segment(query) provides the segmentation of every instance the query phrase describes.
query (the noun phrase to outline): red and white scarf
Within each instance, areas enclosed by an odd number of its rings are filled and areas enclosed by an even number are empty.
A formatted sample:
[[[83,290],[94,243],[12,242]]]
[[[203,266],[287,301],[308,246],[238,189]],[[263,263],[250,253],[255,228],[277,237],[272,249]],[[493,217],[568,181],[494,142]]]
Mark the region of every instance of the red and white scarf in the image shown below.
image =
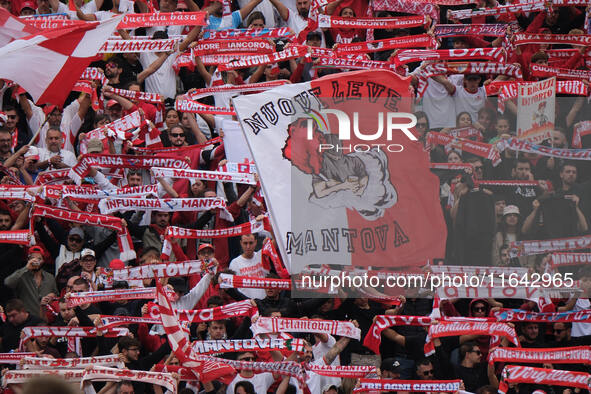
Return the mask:
[[[133,91],[122,89],[112,88],[111,92],[120,96],[133,100],[140,101],[153,104],[160,104],[163,102],[163,98],[160,94],[147,92]],[[118,122],[116,121],[111,123]]]
[[[178,39],[162,39],[158,40],[140,39],[133,39],[129,40],[106,40],[97,53],[138,53],[161,52],[165,52],[174,51],[176,46],[179,41]]]
[[[120,289],[71,293],[67,299],[67,303],[69,307],[73,307],[85,304],[109,301],[115,301],[139,299],[152,299],[156,298],[156,288],[152,287],[147,288]],[[173,294],[172,290],[167,290],[167,292],[172,299]]]
[[[153,167],[167,167],[179,169],[188,169],[189,165],[186,160],[163,156],[147,156],[117,155],[87,154],[82,156],[78,163],[70,169],[69,175],[79,185],[82,179],[87,175],[91,167],[97,167],[113,169],[124,168],[149,169]]]
[[[174,365],[156,364],[153,369],[154,372],[166,372],[171,373],[173,372],[178,374],[181,381],[189,381],[194,382],[198,380],[198,378],[196,374],[191,371],[193,370],[178,365]]]
[[[257,307],[252,305],[250,300],[245,300],[241,301],[235,302],[218,307],[201,309],[199,310],[182,310],[172,309],[179,321],[186,322],[197,323],[229,319],[238,316],[252,316],[259,312],[258,311]],[[148,317],[158,319],[162,316],[160,306],[150,302],[148,305]]]
[[[226,64],[220,64],[218,69],[221,71],[236,70],[234,69],[248,68],[262,65],[271,64],[301,57],[308,57],[308,51],[306,46],[293,45],[280,52],[274,52],[270,54],[265,54],[249,56],[246,56]]]
[[[85,370],[81,369],[72,370],[64,369],[34,369],[30,370],[10,370],[5,373],[2,378],[2,385],[5,387],[10,384],[21,384],[29,382],[33,378],[41,377],[45,378],[48,376],[57,376],[62,380],[69,383],[76,383],[81,381],[83,376],[84,376]]]
[[[489,351],[488,358],[489,363],[499,362],[516,363],[532,363],[569,364],[591,364],[591,347],[587,346],[579,346],[575,347],[549,348],[508,348],[498,347]]]
[[[466,139],[454,137],[437,132],[430,132],[427,137],[427,144],[443,145],[452,149],[458,149],[492,161],[494,166],[499,164],[501,160],[499,152],[495,149],[494,145],[480,142],[476,142]]]
[[[294,35],[294,32],[290,29],[286,27],[280,28],[249,29],[234,29],[212,30],[207,29],[203,31],[208,35],[209,39],[223,39],[232,40],[246,38],[276,38],[289,37]]]
[[[435,325],[430,325],[428,337],[430,339],[450,336],[469,335],[480,335],[504,337],[517,346],[520,346],[514,327],[507,324],[499,322],[477,321],[464,320],[462,321],[442,321]]]
[[[270,289],[291,290],[291,279],[285,279],[265,278],[242,276],[220,273],[218,281],[221,288],[245,288]]]
[[[393,391],[426,392],[457,392],[462,384],[462,380],[407,380],[373,379],[359,379],[359,387],[353,390],[354,393],[361,392],[372,392],[378,390],[374,392]]]
[[[464,25],[456,24],[440,24],[435,27],[434,34],[438,37],[476,36],[483,36],[502,37],[506,35],[506,24],[462,24]]]
[[[410,0],[372,0],[368,12],[373,11],[388,11],[401,12],[416,15],[429,15],[433,21],[439,21],[439,10],[435,3],[435,2],[418,1]]]
[[[365,378],[369,374],[373,374],[377,373],[377,368],[374,366],[359,366],[349,365],[345,366],[327,365],[316,365],[308,364],[306,366],[306,370],[317,374],[323,376],[342,378]]]
[[[258,92],[264,91],[279,86],[285,85],[289,81],[285,80],[274,80],[276,81],[271,81],[240,85],[227,85],[198,89],[194,91],[187,93],[187,97],[192,100],[196,100],[210,96],[216,93],[235,93]]]
[[[558,67],[547,66],[538,64],[530,64],[531,72],[532,77],[538,77],[543,78],[555,76],[558,78],[575,79],[591,79],[591,71],[587,70],[569,69]]]
[[[223,361],[208,359],[199,359],[199,355],[192,351],[189,340],[188,333],[181,328],[179,322],[159,280],[156,280],[158,301],[161,320],[169,342],[173,352],[183,366],[191,369],[197,376],[200,381],[207,382],[218,379],[228,383],[232,380],[235,370]]]
[[[236,183],[242,183],[252,185],[257,185],[253,174],[243,172],[241,173],[224,172],[220,171],[194,170],[187,170],[155,167],[152,170],[154,177],[167,177],[193,180],[200,179],[198,180],[216,181]]]
[[[83,357],[78,357],[65,359],[61,358],[55,359],[55,358],[28,356],[24,357],[24,361],[22,365],[24,369],[41,369],[48,368],[75,369],[82,368],[93,365],[104,366],[115,366],[119,368],[125,368],[125,366],[118,355],[103,355],[105,356]]]
[[[119,211],[132,211],[136,210],[168,212],[189,211],[205,211],[218,208],[226,209],[226,200],[220,197],[202,198],[176,198],[154,199],[128,198],[108,198],[102,199],[99,203],[99,208],[102,214],[106,214]]]
[[[394,70],[395,67],[392,63],[383,61],[363,60],[344,58],[338,58],[332,57],[322,56],[317,58],[314,68],[332,68],[355,69],[377,69]]]
[[[128,380],[136,382],[142,382],[154,385],[162,386],[174,394],[177,392],[177,383],[172,374],[160,372],[150,372],[125,369],[109,368],[100,366],[96,366],[90,369],[86,369],[81,381],[114,381]]]
[[[82,74],[81,73],[80,79],[89,80],[97,80],[101,82],[103,86],[107,85],[108,84],[108,80],[104,74],[103,70],[99,68],[95,67],[87,67]]]
[[[355,339],[360,340],[361,331],[350,322],[330,320],[302,319],[291,318],[259,317],[251,327],[251,331],[256,335],[267,333],[290,332],[321,333],[333,335],[344,336]]]
[[[19,245],[23,245],[27,246],[30,245],[33,238],[30,230],[12,230],[8,231],[0,231],[0,243],[5,243]]]
[[[561,253],[553,253],[551,256],[551,266],[554,268],[560,266],[582,265],[587,264],[591,264],[591,253],[579,253],[563,252]]]
[[[428,25],[426,15],[402,17],[380,18],[345,18],[322,14],[318,15],[318,28],[325,28],[358,29],[398,29],[409,28]]]
[[[249,339],[205,340],[193,341],[191,345],[194,352],[201,354],[212,354],[230,352],[239,352],[250,351],[254,352],[265,351],[287,351],[302,352],[304,348],[304,343],[303,339],[264,338],[257,337]]]
[[[486,59],[498,62],[505,62],[506,58],[506,52],[504,48],[500,47],[494,48],[481,48],[459,49],[427,50],[420,50],[416,49],[410,50],[405,50],[398,52],[394,58],[394,63],[398,66],[408,63],[432,60],[465,60]]]
[[[212,238],[224,238],[256,233],[268,229],[268,218],[267,221],[257,221],[255,220],[231,227],[218,229],[204,230],[197,230],[184,228],[182,227],[168,226],[164,237],[169,240],[174,238],[187,239]]]
[[[518,151],[532,153],[545,156],[554,157],[570,160],[591,160],[591,149],[576,149],[556,148],[532,144],[531,143],[514,138],[511,138],[502,140],[497,143],[499,150],[509,149]]]
[[[156,264],[151,264],[134,267],[125,267],[127,268],[113,270],[113,280],[118,281],[124,281],[148,279],[152,279],[156,277],[167,277],[188,276],[202,273],[204,271],[203,262],[199,260],[193,260],[189,261],[175,262]]]
[[[57,199],[66,197],[75,199],[96,200],[113,196],[124,197],[146,197],[150,195],[154,196],[158,196],[158,185],[156,184],[151,185],[133,186],[135,187],[126,186],[112,190],[104,190],[91,187],[72,185],[53,185],[43,186],[43,197]]]
[[[286,376],[290,376],[298,380],[299,382],[304,383],[305,379],[305,372],[304,367],[300,364],[292,361],[270,362],[257,362],[243,361],[224,359],[202,355],[198,355],[198,359],[206,361],[222,363],[230,366],[238,370],[250,370],[256,372],[254,373],[268,372],[275,374]]]
[[[224,40],[215,40],[208,39],[198,41],[196,45],[192,48],[193,55],[197,56],[206,55],[213,53],[219,54],[228,53],[240,54],[240,55],[256,53],[261,54],[268,54],[275,51],[275,45],[264,39],[246,39]]]
[[[20,360],[26,357],[35,357],[37,353],[31,352],[13,352],[11,353],[0,353],[0,364],[20,364]]]
[[[445,170],[461,170],[472,169],[474,168],[471,164],[467,163],[430,163],[430,168],[432,169]]]
[[[75,338],[96,337],[98,329],[95,327],[70,327],[66,326],[62,327],[50,326],[30,326],[22,329],[22,331],[19,348],[23,348],[24,343],[33,338],[44,337],[62,337]],[[117,327],[102,333],[106,337],[114,337],[125,336],[129,334],[129,330],[126,328]]]
[[[222,139],[220,137],[216,137],[210,140],[209,140],[202,144],[179,147],[166,147],[168,148],[160,147],[130,147],[130,149],[136,151],[141,154],[146,155],[153,155],[157,153],[176,154],[181,154],[187,151],[192,151],[196,149],[202,149],[218,143],[222,143]],[[163,166],[155,165],[157,167],[161,167]]]
[[[572,146],[575,148],[582,148],[582,137],[584,136],[591,135],[591,121],[582,121],[575,124],[574,129],[572,140]],[[581,81],[576,81],[579,82]]]
[[[52,207],[40,204],[36,204],[33,209],[31,215],[31,224],[30,228],[34,228],[34,218],[38,216],[82,224],[104,227],[116,231],[118,235],[118,245],[121,252],[120,259],[126,261],[135,258],[135,252],[133,249],[133,244],[129,233],[127,227],[122,225],[122,219],[117,217],[73,211],[65,209]]]
[[[338,56],[343,56],[351,54],[357,54],[384,51],[392,49],[423,47],[430,48],[436,48],[436,42],[433,37],[426,34],[421,34],[419,35],[398,37],[374,41],[359,43],[341,43],[336,45],[335,51]]]
[[[530,367],[524,366],[516,366],[506,366],[503,370],[502,376],[504,381],[510,383],[528,383],[555,386],[580,387],[578,388],[589,389],[589,383],[591,375],[587,373],[581,372]]]
[[[493,311],[493,316],[497,321],[512,322],[526,322],[549,323],[566,322],[591,323],[591,310],[572,311],[560,312],[534,312],[515,309],[503,309]]]
[[[182,96],[175,101],[175,109],[182,112],[197,113],[219,115],[236,115],[235,111],[229,108],[212,106],[200,103],[196,101],[189,99],[185,96]]]
[[[542,2],[535,1],[537,2],[526,2],[481,9],[470,9],[452,10],[449,17],[455,19],[467,19],[479,16],[497,16],[509,14],[510,15],[522,12],[528,12],[545,11],[545,4]]]
[[[146,317],[128,316],[120,316],[100,315],[100,326],[96,326],[101,330],[107,330],[121,325],[136,324],[159,324],[161,323],[160,319],[150,318]]]
[[[363,344],[366,347],[372,350],[375,354],[380,354],[381,334],[384,329],[394,326],[404,325],[415,326],[422,326],[426,327],[432,324],[432,319],[427,316],[414,316],[392,315],[378,315],[375,319],[364,339]]]
[[[123,19],[119,24],[117,28],[120,29],[133,29],[141,27],[152,26],[206,26],[208,23],[207,12],[173,12],[171,13],[159,12],[154,13],[126,14]]]
[[[574,45],[587,46],[591,45],[591,35],[575,34],[541,34],[529,33],[523,32],[525,33],[515,33],[512,38],[511,44],[515,46],[533,44],[561,44]]]
[[[60,169],[56,170],[52,170],[44,171],[39,174],[35,180],[35,185],[41,185],[57,183],[65,181],[70,180],[69,173],[70,169]]]
[[[467,127],[459,128],[455,128],[448,131],[447,134],[451,136],[460,138],[469,139],[474,139],[480,143],[483,139],[482,133],[477,129],[471,126]]]

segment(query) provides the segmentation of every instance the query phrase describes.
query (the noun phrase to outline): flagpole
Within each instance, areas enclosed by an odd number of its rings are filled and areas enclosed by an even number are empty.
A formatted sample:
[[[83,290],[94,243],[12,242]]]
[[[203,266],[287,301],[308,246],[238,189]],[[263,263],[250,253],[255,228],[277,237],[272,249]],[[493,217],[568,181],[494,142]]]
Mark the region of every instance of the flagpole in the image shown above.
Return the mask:
[[[49,117],[47,117],[40,127],[38,129],[31,139],[28,143],[27,145],[30,146],[40,133],[43,127],[48,121]]]

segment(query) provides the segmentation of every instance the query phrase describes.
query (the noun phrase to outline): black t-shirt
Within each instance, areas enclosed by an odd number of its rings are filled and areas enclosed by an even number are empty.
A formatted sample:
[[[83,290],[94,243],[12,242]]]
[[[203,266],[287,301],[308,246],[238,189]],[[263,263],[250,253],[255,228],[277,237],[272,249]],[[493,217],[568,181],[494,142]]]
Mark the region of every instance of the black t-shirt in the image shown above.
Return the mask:
[[[459,365],[454,366],[455,373],[457,378],[462,379],[465,386],[465,390],[469,392],[476,392],[477,389],[481,387],[489,384],[489,381],[487,373],[487,364],[483,363],[471,368],[466,367]]]
[[[21,330],[26,327],[35,326],[39,325],[42,321],[41,319],[30,314],[23,324],[15,326],[8,322],[0,326],[0,334],[2,338],[2,346],[3,352],[9,352],[10,350],[17,349],[19,345],[20,339]]]

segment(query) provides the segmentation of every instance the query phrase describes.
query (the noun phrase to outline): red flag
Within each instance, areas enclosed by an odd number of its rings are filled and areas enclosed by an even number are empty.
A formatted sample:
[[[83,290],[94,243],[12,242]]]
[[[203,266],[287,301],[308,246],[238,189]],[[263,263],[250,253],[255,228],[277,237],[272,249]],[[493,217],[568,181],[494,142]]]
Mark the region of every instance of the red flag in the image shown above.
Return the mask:
[[[71,88],[94,57],[101,46],[113,32],[124,16],[117,16],[102,22],[92,22],[82,25],[47,30],[15,41],[1,48],[0,55],[3,61],[3,66],[0,70],[0,77],[11,80],[24,87],[33,98],[36,103],[62,103],[70,92]]]

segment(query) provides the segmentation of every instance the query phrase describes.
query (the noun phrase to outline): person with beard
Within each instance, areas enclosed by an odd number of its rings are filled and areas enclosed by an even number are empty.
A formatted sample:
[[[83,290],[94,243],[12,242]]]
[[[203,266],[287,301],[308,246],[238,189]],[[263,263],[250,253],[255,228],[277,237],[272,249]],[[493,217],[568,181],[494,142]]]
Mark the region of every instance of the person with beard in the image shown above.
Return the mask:
[[[522,324],[520,328],[521,335],[519,336],[519,340],[521,347],[528,348],[542,348],[546,346],[542,337],[540,334],[540,327],[539,323],[527,322]]]
[[[565,160],[563,159],[552,157],[542,156],[537,160],[535,168],[536,179],[544,179],[552,181],[553,184],[557,184],[560,178],[559,173],[559,168],[564,164]],[[559,128],[555,128],[552,132],[552,138],[551,145],[555,148],[569,148],[565,131]]]
[[[297,12],[287,7],[278,0],[270,0],[277,10],[281,18],[286,22],[288,27],[294,31],[296,35],[300,35],[302,33],[307,31],[310,7],[310,0],[297,0],[296,3]],[[325,47],[324,37],[322,36],[322,47]],[[322,34],[322,30],[318,31]]]
[[[4,127],[0,129],[0,162],[4,163],[12,156],[11,145],[12,137],[11,133],[8,128]]]
[[[111,57],[105,65],[105,75],[109,81],[109,86],[113,88],[123,88],[123,83],[120,78],[120,77],[123,72],[124,67],[123,62],[120,58],[116,57]]]
[[[23,302],[19,299],[12,299],[8,301],[4,310],[6,314],[6,322],[0,325],[0,333],[2,352],[9,352],[18,348],[20,338],[21,330],[26,327],[35,326],[42,322],[38,317],[31,314],[27,311]]]
[[[118,348],[120,356],[125,364],[125,367],[131,370],[135,370],[148,371],[157,363],[163,359],[172,350],[167,340],[159,349],[144,357],[140,357],[141,347],[141,343],[138,339],[125,336],[119,339]],[[142,394],[147,391],[147,384],[143,382],[133,382],[134,392],[136,394]]]
[[[21,267],[21,263],[24,256],[24,252],[22,246],[6,243],[0,243],[0,260],[2,263],[0,266],[0,277],[6,278]],[[5,210],[0,210],[0,231],[8,231],[12,229],[13,225],[13,220],[9,211]],[[11,288],[3,283],[5,281],[0,281],[0,301],[5,302],[15,296],[15,295]],[[0,141],[3,137],[3,133],[0,133]]]
[[[231,28],[237,28],[241,25],[243,21],[262,0],[251,0],[237,11],[232,12],[232,14],[228,16],[223,17],[223,3],[219,0],[213,0],[209,6],[205,10],[209,12],[209,30],[219,30]],[[208,38],[209,34],[207,32],[204,38]]]
[[[152,213],[151,219],[151,223],[145,230],[142,239],[144,248],[148,248],[152,247],[161,250],[163,245],[164,233],[166,229],[170,224],[171,214],[170,212],[164,212],[156,211]],[[169,261],[176,261],[176,257],[172,251]]]
[[[46,253],[42,247],[36,245],[29,248],[25,267],[18,269],[11,275],[5,278],[4,284],[14,290],[16,297],[22,300],[28,312],[38,317],[40,313],[40,300],[45,296],[51,293],[58,294],[56,283],[53,275],[50,274],[42,269]]]
[[[37,164],[37,168],[42,169],[61,169],[75,166],[77,162],[76,156],[69,150],[62,149],[63,141],[63,134],[59,128],[50,127],[47,132],[45,142],[46,140],[46,148],[39,148],[39,161]]]
[[[3,111],[6,115],[8,119],[4,127],[9,131],[11,135],[11,139],[10,146],[11,151],[17,150],[21,147],[29,142],[30,136],[29,131],[25,128],[19,126],[20,117],[15,107],[8,105],[9,106],[4,106]]]

